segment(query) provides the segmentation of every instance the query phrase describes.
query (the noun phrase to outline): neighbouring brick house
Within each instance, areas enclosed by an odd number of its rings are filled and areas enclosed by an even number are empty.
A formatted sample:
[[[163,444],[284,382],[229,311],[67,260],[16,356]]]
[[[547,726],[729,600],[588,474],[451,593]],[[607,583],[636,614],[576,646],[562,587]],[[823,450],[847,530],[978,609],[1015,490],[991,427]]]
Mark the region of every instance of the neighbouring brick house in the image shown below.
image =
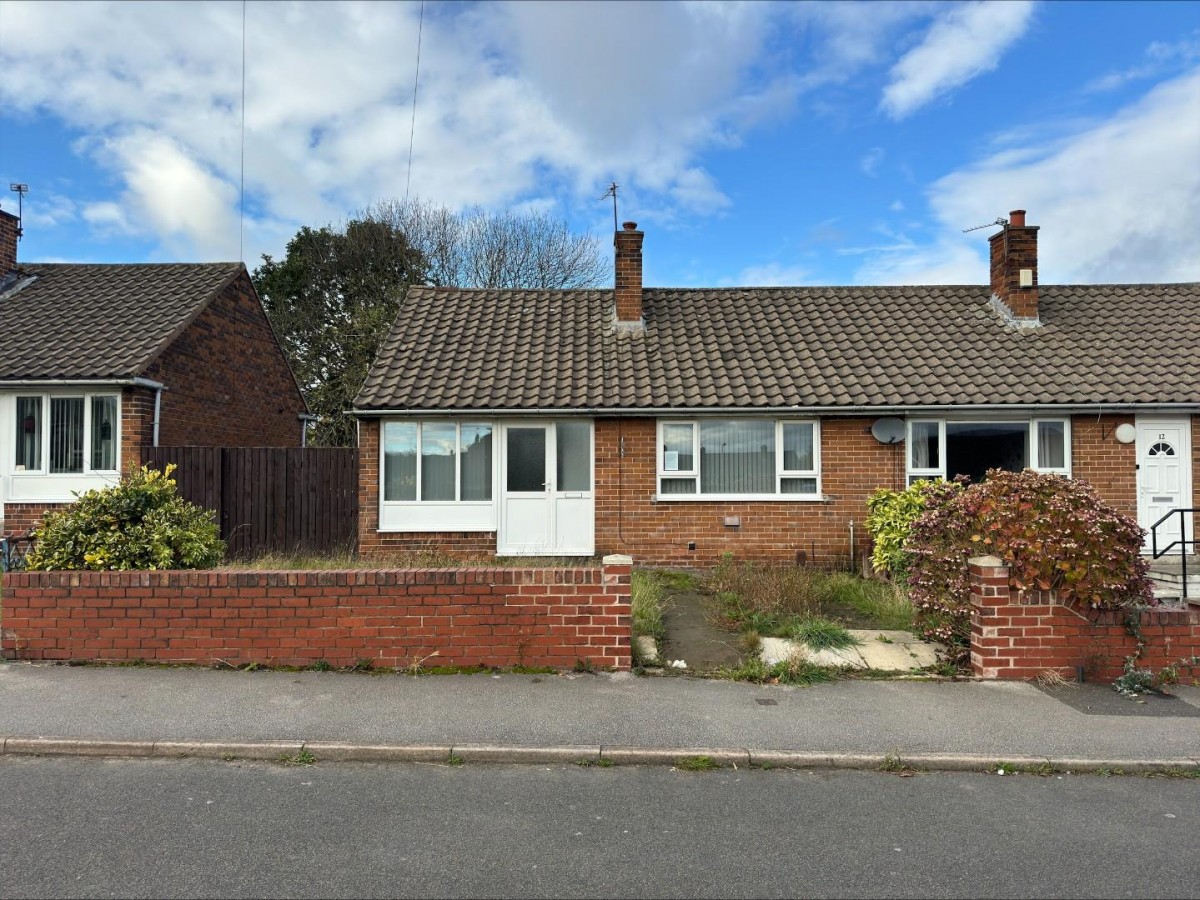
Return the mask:
[[[899,488],[914,479],[1027,467],[1089,480],[1107,500],[1147,528],[1169,510],[1196,506],[1191,470],[1200,445],[1200,284],[1040,286],[1036,228],[1017,210],[991,239],[991,284],[952,286],[678,289],[642,287],[642,232],[629,222],[616,235],[616,290],[479,290],[412,288],[355,404],[361,445],[359,549],[365,554],[421,546],[509,555],[631,553],[644,562],[708,565],[728,550],[743,558],[829,562],[866,549],[864,500],[877,487]]]
[[[300,446],[307,408],[243,263],[135,265],[17,263],[18,219],[0,209],[0,490],[0,515],[5,533],[24,532],[50,507],[71,502],[75,493],[115,482],[123,470],[151,446]]]

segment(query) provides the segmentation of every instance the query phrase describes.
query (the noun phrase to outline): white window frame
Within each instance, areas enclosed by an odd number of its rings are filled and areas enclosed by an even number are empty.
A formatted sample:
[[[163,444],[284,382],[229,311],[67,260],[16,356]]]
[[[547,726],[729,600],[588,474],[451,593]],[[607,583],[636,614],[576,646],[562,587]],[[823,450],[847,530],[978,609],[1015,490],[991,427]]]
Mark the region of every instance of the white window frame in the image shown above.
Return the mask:
[[[385,419],[380,422],[379,447],[379,487],[381,505],[388,507],[402,507],[452,505],[456,507],[490,507],[494,505],[497,492],[496,477],[496,442],[497,428],[496,423],[487,420]],[[423,460],[423,432],[426,425],[453,425],[455,429],[455,498],[451,500],[422,500]],[[417,426],[415,500],[386,500],[386,471],[387,461],[385,431],[388,423],[412,424]],[[490,427],[493,440],[491,466],[492,470],[491,489],[492,497],[484,500],[462,500],[461,470],[462,456],[462,430],[463,426],[470,427]]]
[[[120,393],[104,391],[82,393],[74,392],[50,393],[17,391],[11,393],[14,425],[10,440],[13,445],[7,448],[6,452],[11,460],[11,475],[23,477],[70,478],[93,475],[111,476],[120,474],[123,430],[122,426],[123,406]],[[78,472],[49,472],[51,413],[51,399],[83,399],[83,469]],[[23,398],[37,398],[41,400],[41,440],[39,468],[18,468],[16,464],[15,439],[23,424],[17,421],[17,400]],[[116,414],[114,422],[114,467],[110,469],[96,469],[91,467],[92,453],[92,407],[94,399],[113,399],[116,403]]]
[[[1072,477],[1072,425],[1070,416],[1046,416],[1023,418],[1014,417],[942,418],[916,416],[908,418],[906,425],[906,485],[918,479],[947,479],[947,447],[946,424],[1023,424],[1027,426],[1027,433],[1029,468],[1042,473]],[[918,468],[912,465],[912,444],[913,426],[922,423],[938,424],[938,467]],[[1042,466],[1038,457],[1038,434],[1039,424],[1049,422],[1061,423],[1064,427],[1064,467]]]
[[[749,501],[800,502],[823,501],[821,470],[821,424],[819,419],[797,418],[756,420],[773,422],[775,431],[775,492],[752,494],[730,493],[702,493],[700,468],[700,422],[705,421],[752,421],[756,417],[713,417],[702,419],[659,419],[656,428],[656,501],[661,502]],[[788,470],[784,468],[783,439],[784,426],[792,424],[810,425],[813,430],[813,468],[809,470]],[[665,470],[665,427],[670,425],[689,425],[692,429],[692,450],[693,468],[689,470]],[[810,478],[816,481],[815,493],[782,493],[782,481],[786,478]],[[695,480],[696,492],[688,494],[662,493],[663,480]]]

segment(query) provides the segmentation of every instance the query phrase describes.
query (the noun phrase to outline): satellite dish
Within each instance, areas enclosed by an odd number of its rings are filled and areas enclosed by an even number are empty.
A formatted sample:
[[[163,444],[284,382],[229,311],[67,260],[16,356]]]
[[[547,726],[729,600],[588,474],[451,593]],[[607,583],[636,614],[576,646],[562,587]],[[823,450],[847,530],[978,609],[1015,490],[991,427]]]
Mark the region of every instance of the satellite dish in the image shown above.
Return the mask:
[[[884,444],[895,444],[904,440],[906,428],[904,422],[897,418],[882,418],[875,421],[871,427],[871,432],[877,441]]]

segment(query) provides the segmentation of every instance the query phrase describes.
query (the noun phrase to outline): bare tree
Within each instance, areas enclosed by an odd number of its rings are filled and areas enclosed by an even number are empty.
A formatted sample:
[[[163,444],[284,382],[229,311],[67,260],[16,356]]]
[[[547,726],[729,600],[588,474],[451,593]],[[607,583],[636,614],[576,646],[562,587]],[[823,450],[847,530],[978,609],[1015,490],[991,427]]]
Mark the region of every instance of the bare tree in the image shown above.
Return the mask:
[[[358,214],[360,219],[384,223],[402,235],[425,259],[427,280],[436,286],[565,289],[595,286],[609,279],[611,270],[599,241],[589,233],[574,233],[564,219],[542,212],[520,213],[508,210],[494,214],[477,207],[459,213],[418,199],[380,201]]]

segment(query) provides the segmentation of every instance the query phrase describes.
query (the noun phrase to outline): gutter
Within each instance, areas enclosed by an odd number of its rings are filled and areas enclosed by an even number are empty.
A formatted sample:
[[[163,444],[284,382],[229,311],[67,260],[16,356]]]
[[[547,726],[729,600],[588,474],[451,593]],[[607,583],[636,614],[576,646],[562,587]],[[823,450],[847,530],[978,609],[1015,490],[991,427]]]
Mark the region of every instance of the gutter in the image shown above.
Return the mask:
[[[1002,413],[1045,412],[1059,415],[1080,414],[1113,414],[1125,412],[1200,412],[1200,403],[1088,404],[1033,404],[873,405],[719,407],[644,407],[626,408],[592,407],[520,409],[512,408],[351,409],[347,413],[358,418],[470,415],[499,417],[576,415],[642,417],[743,414],[748,415],[824,415],[829,416],[982,413]]]
[[[143,387],[154,390],[165,390],[165,384],[139,376],[135,377],[100,379],[96,378],[86,379],[0,379],[0,388],[11,386],[24,387],[85,386],[110,386],[114,385]]]

